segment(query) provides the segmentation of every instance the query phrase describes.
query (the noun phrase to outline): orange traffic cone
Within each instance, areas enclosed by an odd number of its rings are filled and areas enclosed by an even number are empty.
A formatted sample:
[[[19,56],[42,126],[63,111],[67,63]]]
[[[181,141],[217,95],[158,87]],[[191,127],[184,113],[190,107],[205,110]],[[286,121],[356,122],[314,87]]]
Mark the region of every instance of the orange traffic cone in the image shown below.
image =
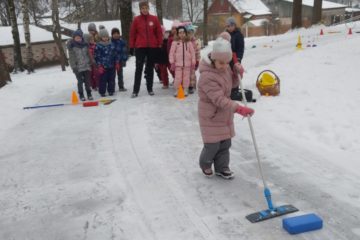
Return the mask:
[[[349,30],[348,35],[352,35],[352,29],[350,27]]]
[[[185,99],[185,96],[184,91],[182,85],[180,85],[178,89],[177,99],[181,99],[179,100]]]
[[[321,29],[320,34],[320,35],[324,35],[323,29]]]
[[[79,103],[79,99],[75,91],[72,91],[71,103],[74,105],[75,105]]]

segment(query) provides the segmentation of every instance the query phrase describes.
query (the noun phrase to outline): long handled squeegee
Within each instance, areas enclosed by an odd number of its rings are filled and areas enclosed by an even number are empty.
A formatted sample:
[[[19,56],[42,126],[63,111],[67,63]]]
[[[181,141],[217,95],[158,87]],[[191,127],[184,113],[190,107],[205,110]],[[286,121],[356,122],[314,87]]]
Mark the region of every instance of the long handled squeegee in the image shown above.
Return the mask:
[[[298,209],[292,205],[286,205],[275,207],[272,202],[271,196],[271,192],[266,183],[263,172],[258,149],[255,136],[254,131],[251,120],[251,116],[247,117],[250,129],[255,150],[258,165],[264,188],[264,193],[268,207],[268,209],[253,213],[246,216],[246,217],[250,222],[254,223],[273,218],[298,211]],[[242,85],[241,76],[239,76],[240,80],[240,86],[242,94],[242,101],[245,106],[247,105],[244,89]]]

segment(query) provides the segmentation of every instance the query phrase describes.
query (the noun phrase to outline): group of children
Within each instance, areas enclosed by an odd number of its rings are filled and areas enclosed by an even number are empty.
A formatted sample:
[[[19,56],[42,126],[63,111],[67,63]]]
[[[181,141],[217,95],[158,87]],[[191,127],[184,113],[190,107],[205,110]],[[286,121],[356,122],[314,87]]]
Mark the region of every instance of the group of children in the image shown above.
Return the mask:
[[[73,32],[72,39],[68,41],[67,46],[69,53],[69,59],[70,65],[78,81],[78,93],[81,101],[86,101],[83,90],[83,85],[85,85],[88,100],[93,100],[92,93],[91,95],[92,90],[98,91],[102,97],[106,96],[106,91],[110,97],[115,93],[115,79],[118,74],[118,81],[119,91],[124,91],[128,90],[124,87],[123,74],[123,67],[125,67],[128,56],[126,43],[120,36],[120,32],[118,28],[113,28],[111,32],[111,38],[104,26],[99,26],[99,32],[97,32],[95,24],[90,23],[88,27],[89,34],[85,34],[79,29]]]
[[[180,84],[182,86],[186,95],[194,93],[194,89],[196,88],[196,76],[195,72],[199,66],[201,45],[200,40],[195,37],[195,26],[188,22],[184,23],[177,22],[175,21],[170,32],[167,32],[163,27],[163,32],[164,38],[161,50],[159,63],[155,66],[160,80],[163,84],[163,89],[169,88],[169,83],[168,70],[174,79],[174,96],[177,96]]]

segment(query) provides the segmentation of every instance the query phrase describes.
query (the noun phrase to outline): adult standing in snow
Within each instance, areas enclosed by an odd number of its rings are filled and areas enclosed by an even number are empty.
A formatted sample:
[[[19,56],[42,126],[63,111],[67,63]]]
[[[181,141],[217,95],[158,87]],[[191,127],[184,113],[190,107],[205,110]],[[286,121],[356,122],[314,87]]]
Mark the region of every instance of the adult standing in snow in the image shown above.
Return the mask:
[[[231,138],[235,136],[234,125],[233,121],[234,113],[237,113],[243,116],[250,116],[254,113],[253,109],[239,105],[237,102],[230,99],[231,90],[233,86],[234,77],[230,68],[229,63],[232,58],[232,52],[230,43],[223,38],[219,38],[214,42],[212,52],[205,56],[201,62],[199,67],[200,73],[198,88],[199,99],[198,106],[198,116],[201,133],[204,144],[199,161],[200,167],[205,176],[213,176],[212,165],[214,163],[215,174],[224,178],[229,179],[233,177],[233,173],[229,167],[230,155],[229,150],[231,146]],[[235,68],[239,67],[240,63],[236,63]]]
[[[244,52],[244,37],[240,30],[237,26],[236,21],[233,17],[229,17],[226,21],[226,31],[230,34],[231,38],[230,40],[232,52],[233,52],[233,57],[231,63],[230,61],[230,65],[233,70],[234,64],[239,63],[241,63],[243,58]],[[240,100],[238,99],[240,94],[238,86],[236,86],[232,89],[231,98],[233,99]],[[243,74],[243,69],[241,66],[241,74]]]
[[[157,17],[149,14],[149,5],[147,1],[139,1],[139,6],[141,14],[134,18],[130,30],[130,56],[135,54],[136,60],[136,67],[133,92],[131,97],[133,98],[137,97],[140,89],[143,66],[146,60],[146,65],[145,70],[147,90],[149,95],[152,96],[154,95],[153,89],[154,67],[157,55],[160,51],[162,44],[163,39],[161,26],[159,21]]]

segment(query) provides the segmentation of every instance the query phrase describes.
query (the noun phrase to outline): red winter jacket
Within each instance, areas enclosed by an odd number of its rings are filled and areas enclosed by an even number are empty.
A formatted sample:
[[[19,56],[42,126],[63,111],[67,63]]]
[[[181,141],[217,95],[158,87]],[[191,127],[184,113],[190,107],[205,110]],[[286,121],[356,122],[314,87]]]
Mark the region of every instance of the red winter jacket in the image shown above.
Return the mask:
[[[161,26],[157,17],[152,15],[142,15],[135,17],[132,23],[130,31],[130,39],[129,48],[157,48],[161,47],[163,38]]]

